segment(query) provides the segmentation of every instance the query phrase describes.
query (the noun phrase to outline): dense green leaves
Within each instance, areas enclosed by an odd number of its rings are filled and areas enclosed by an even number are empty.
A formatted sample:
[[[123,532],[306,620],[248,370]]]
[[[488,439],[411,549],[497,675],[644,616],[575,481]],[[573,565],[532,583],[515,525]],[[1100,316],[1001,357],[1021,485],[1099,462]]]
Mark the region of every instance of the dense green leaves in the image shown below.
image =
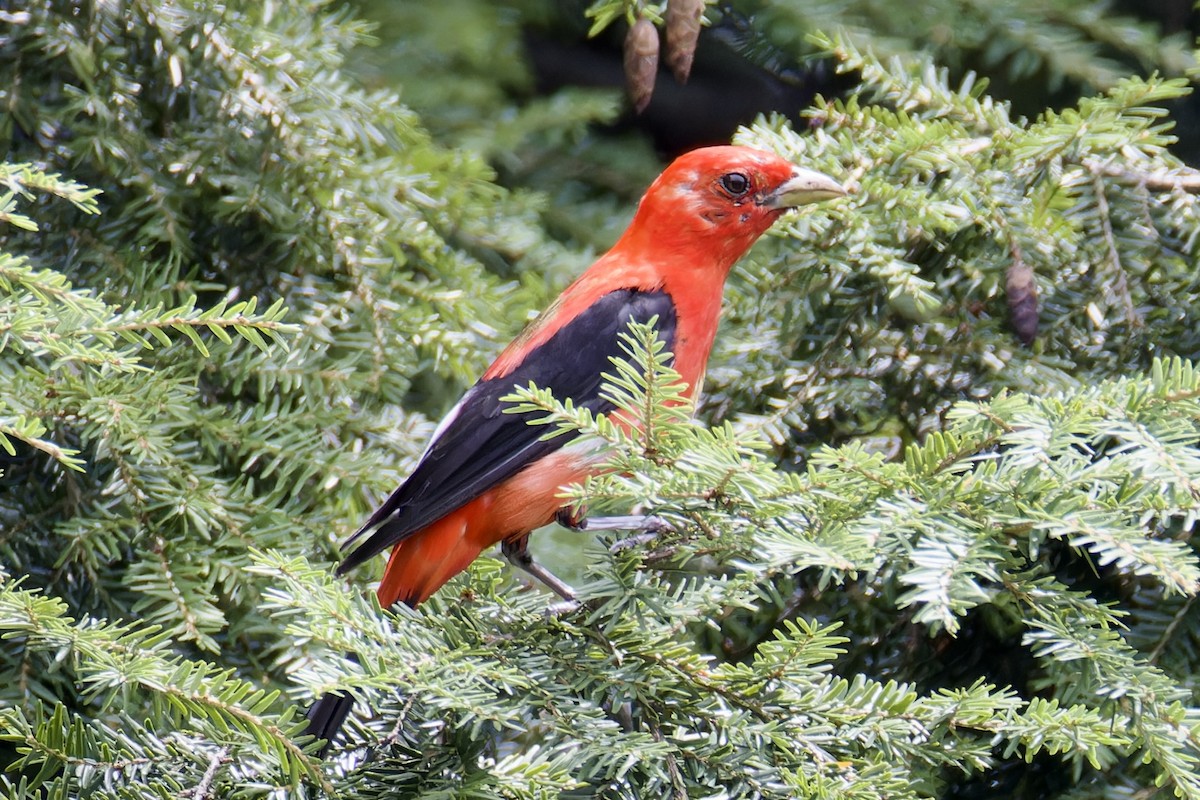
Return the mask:
[[[1196,196],[1172,179],[1194,175],[1164,148],[1172,140],[1157,105],[1188,92],[1179,80],[1130,79],[1073,109],[1026,122],[981,92],[982,84],[969,79],[956,89],[930,61],[882,63],[839,39],[819,37],[845,69],[861,71],[865,93],[812,111],[819,130],[803,136],[778,119],[756,126],[741,138],[859,182],[857,197],[820,212],[794,216],[785,230],[794,240],[769,267],[750,260],[736,289],[734,319],[748,326],[749,338],[728,342],[739,369],[713,372],[719,393],[713,402],[730,415],[752,411],[743,402],[732,408],[722,394],[760,398],[752,424],[789,451],[808,434],[825,441],[879,429],[888,448],[938,430],[953,397],[991,397],[1004,388],[1035,393],[1080,387],[1104,377],[1149,367],[1152,355],[1200,356],[1196,326],[1187,324],[1200,300],[1195,261]],[[1030,269],[1036,286],[1040,333],[1031,348],[1023,347],[1011,327],[1005,279],[1015,263]]]

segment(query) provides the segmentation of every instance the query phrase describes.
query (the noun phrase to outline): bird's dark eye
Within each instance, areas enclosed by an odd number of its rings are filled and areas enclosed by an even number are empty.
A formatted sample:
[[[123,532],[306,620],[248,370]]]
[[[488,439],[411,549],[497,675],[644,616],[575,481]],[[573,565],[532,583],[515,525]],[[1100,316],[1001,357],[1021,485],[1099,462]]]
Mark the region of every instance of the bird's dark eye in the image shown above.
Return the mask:
[[[750,187],[750,180],[744,173],[733,172],[723,175],[720,179],[720,184],[724,190],[734,197],[739,197],[747,193]]]

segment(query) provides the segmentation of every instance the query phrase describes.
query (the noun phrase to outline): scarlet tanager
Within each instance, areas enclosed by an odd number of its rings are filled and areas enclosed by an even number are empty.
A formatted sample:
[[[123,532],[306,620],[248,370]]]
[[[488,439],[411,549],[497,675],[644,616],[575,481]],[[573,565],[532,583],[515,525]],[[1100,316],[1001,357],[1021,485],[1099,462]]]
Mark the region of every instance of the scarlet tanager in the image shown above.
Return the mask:
[[[500,398],[532,382],[599,414],[613,409],[599,394],[602,373],[610,368],[610,356],[619,355],[618,336],[632,319],[643,323],[657,317],[657,327],[690,394],[700,387],[717,328],[724,282],[732,266],[788,208],[845,195],[842,185],[824,174],[796,166],[774,154],[738,145],[696,149],[677,158],[646,191],[628,228],[613,247],[578,278],[507,347],[443,419],[414,470],[346,544],[367,536],[337,569],[341,575],[391,547],[391,553],[377,596],[383,608],[401,601],[414,607],[463,570],[484,550],[502,542],[505,554],[530,564],[525,545],[530,532],[553,521],[563,506],[560,487],[584,479],[605,455],[573,445],[570,434],[543,441],[544,428],[528,425],[528,415],[507,413]],[[328,694],[309,711],[309,732],[327,740],[335,734],[352,705],[348,695]]]

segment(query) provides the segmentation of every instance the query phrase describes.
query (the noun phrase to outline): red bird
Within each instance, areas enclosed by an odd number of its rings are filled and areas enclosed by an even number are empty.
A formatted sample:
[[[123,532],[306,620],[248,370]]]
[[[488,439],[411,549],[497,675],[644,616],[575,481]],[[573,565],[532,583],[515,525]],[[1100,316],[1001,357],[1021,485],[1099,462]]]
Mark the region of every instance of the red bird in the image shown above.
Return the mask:
[[[412,606],[425,600],[485,550],[499,543],[512,562],[529,568],[528,533],[553,521],[563,506],[560,489],[587,476],[604,456],[569,446],[569,434],[542,441],[546,429],[528,424],[528,415],[506,413],[500,398],[532,382],[599,414],[613,409],[600,395],[601,373],[610,368],[610,356],[619,355],[618,336],[632,319],[644,323],[657,316],[657,327],[690,394],[700,387],[717,328],[724,282],[733,265],[786,209],[846,194],[841,185],[826,175],[798,167],[772,153],[739,146],[721,146],[695,150],[676,159],[647,190],[626,233],[504,350],[441,422],[413,472],[346,544],[369,534],[337,570],[340,575],[392,547],[377,597],[384,608],[401,601]],[[309,732],[329,740],[350,710],[349,697],[330,693],[310,711]]]

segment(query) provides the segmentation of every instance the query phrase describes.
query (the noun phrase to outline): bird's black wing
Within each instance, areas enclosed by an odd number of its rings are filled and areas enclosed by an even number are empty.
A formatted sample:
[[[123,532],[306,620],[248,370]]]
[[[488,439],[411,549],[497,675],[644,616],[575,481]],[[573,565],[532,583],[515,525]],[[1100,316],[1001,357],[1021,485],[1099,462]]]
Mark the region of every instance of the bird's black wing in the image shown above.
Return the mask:
[[[601,373],[611,369],[610,357],[620,355],[618,336],[632,320],[644,323],[657,316],[657,330],[669,349],[673,349],[677,319],[673,299],[663,290],[618,289],[604,295],[528,354],[523,363],[504,377],[477,382],[436,430],[433,440],[411,475],[346,543],[347,547],[366,532],[371,534],[339,565],[338,574],[343,574],[514,475],[528,465],[569,443],[577,434],[568,433],[543,441],[547,428],[527,424],[532,415],[504,413],[506,406],[500,398],[531,382],[596,413],[612,411],[612,404],[600,398]]]

